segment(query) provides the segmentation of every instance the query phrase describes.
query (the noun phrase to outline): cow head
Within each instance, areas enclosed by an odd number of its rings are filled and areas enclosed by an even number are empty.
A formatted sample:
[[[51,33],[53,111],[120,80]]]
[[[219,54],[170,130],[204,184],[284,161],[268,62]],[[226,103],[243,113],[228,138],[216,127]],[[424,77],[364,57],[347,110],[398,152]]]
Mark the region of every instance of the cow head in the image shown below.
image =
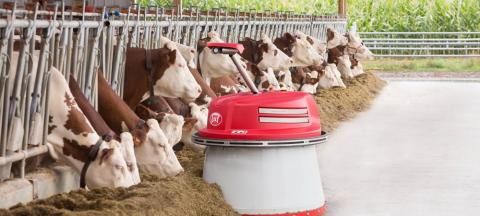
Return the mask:
[[[134,179],[131,173],[124,157],[123,148],[118,142],[104,142],[106,143],[101,145],[96,158],[90,165],[85,176],[86,184],[88,188],[107,187],[127,187],[133,185],[135,181],[139,181],[139,175],[137,180]]]
[[[344,88],[346,87],[341,78],[341,75],[337,68],[335,64],[329,64],[325,67],[325,71],[323,76],[320,76],[319,82],[319,86],[318,87],[322,89],[328,89],[334,87],[339,87]]]
[[[90,123],[79,107],[69,89],[67,81],[60,71],[52,67],[51,73],[50,84],[51,94],[48,100],[49,110],[49,118],[47,144],[50,153],[54,159],[60,160],[66,162],[74,167],[79,173],[88,157],[90,150],[101,138],[94,130]],[[121,147],[118,142],[113,140],[107,141],[102,140],[100,144],[97,156],[90,165],[86,173],[86,183],[89,188],[104,187],[129,187],[135,183],[130,172]]]
[[[279,89],[282,91],[295,91],[294,85],[292,81],[291,72],[288,70],[284,70],[280,71],[276,74],[277,80],[279,84]]]
[[[173,146],[178,143],[181,139],[182,135],[182,125],[183,127],[185,121],[184,120],[183,116],[174,114],[166,113],[164,113],[163,116],[162,120],[160,123],[160,127],[167,137],[168,141],[171,146]]]
[[[241,41],[245,48],[241,56],[257,66],[261,70],[267,70],[267,68],[271,68],[274,70],[280,70],[289,68],[294,61],[284,53],[279,50],[273,43],[269,37],[262,33],[261,40],[257,41],[250,38],[245,38],[245,41]]]
[[[260,71],[261,75],[259,77],[260,81],[258,85],[258,90],[263,91],[273,91],[280,90],[280,85],[275,75],[274,71],[270,68],[268,68],[267,71]]]
[[[331,49],[338,46],[346,46],[348,42],[347,38],[342,35],[335,30],[331,28],[327,28],[327,49]]]
[[[160,127],[156,119],[149,119],[145,122],[149,128],[146,137],[145,142],[135,148],[135,152],[137,156],[137,161],[140,169],[144,172],[150,173],[159,177],[162,178],[176,175],[183,171],[183,169],[180,164],[174,153],[173,148],[172,150],[173,145],[169,143],[168,139],[165,134]]]
[[[365,46],[360,38],[355,33],[349,32],[344,36],[346,37],[348,41],[347,46],[347,50],[348,54],[353,55],[353,57],[357,60],[370,60],[374,58],[374,56],[372,52]]]
[[[338,56],[338,60],[337,67],[343,77],[348,78],[353,78],[354,76],[351,69],[351,65],[350,56],[348,55],[343,55],[339,57]]]
[[[165,62],[166,68],[156,66],[157,71],[155,74],[154,94],[164,96],[164,97],[181,98],[187,101],[193,101],[199,96],[202,90],[196,81],[188,68],[185,60],[180,53],[173,42],[169,42],[164,45],[168,52],[160,53],[157,57],[156,61],[161,62]]]
[[[313,47],[306,39],[302,39],[299,37],[295,37],[291,34],[287,32],[288,33],[284,33],[282,37],[275,39],[274,44],[281,50],[286,54],[291,57],[293,61],[292,66],[304,66],[315,65],[320,64],[323,60],[323,58]]]
[[[318,85],[320,74],[318,71],[311,71],[306,73],[305,83],[302,86],[300,90],[300,91],[305,92],[312,94],[315,94]]]
[[[195,60],[195,56],[196,52],[194,48],[189,46],[184,45],[179,43],[175,43],[178,49],[178,50],[187,63],[187,66],[191,69],[195,69],[196,67],[194,60]],[[172,41],[169,39],[163,36],[161,38],[161,44],[171,43]]]
[[[199,53],[199,66],[208,84],[210,85],[210,79],[217,78],[228,75],[237,74],[238,70],[232,60],[228,55],[220,54],[214,54],[212,50],[206,46],[206,42],[225,42],[220,38],[218,33],[213,31],[208,33],[208,38],[201,39],[198,46],[203,48]],[[246,69],[246,64],[239,60],[242,58],[236,53],[233,57],[237,59],[241,64],[242,67]]]
[[[192,142],[192,135],[201,129],[205,128],[207,126],[208,110],[207,105],[200,105],[200,106],[194,103],[189,103],[191,118],[186,118],[183,128],[182,138],[182,142],[187,146],[195,151],[201,151],[205,149],[205,146],[199,145]]]
[[[124,132],[120,134],[120,141],[119,146],[120,146],[128,168],[128,171],[131,173],[134,184],[137,184],[141,182],[137,161],[134,151],[134,147],[133,138],[131,134],[127,132]]]

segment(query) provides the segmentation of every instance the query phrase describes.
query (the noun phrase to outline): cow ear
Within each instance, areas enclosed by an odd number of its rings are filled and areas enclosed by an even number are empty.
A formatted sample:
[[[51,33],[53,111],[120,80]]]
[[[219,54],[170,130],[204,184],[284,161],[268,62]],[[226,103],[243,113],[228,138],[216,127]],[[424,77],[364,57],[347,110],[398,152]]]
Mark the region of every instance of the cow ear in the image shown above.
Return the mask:
[[[104,148],[106,149],[102,149],[100,157],[100,165],[112,155],[114,150],[113,148]]]
[[[175,64],[176,58],[176,50],[173,50],[169,52],[168,55],[167,59],[170,64],[171,65]]]
[[[183,128],[184,131],[191,131],[196,123],[198,122],[198,119],[192,118],[185,118],[185,121],[182,128]]]
[[[294,43],[296,41],[295,37],[290,34],[291,33],[286,32],[284,35],[290,43]]]
[[[165,117],[166,113],[162,112],[158,113],[157,113],[155,117],[156,120],[160,123],[163,119]]]
[[[306,38],[308,42],[312,45],[314,44],[314,41],[312,37],[311,36],[307,36],[307,38]]]
[[[137,129],[135,129],[129,132],[131,133],[133,138],[134,146],[140,146],[146,138],[146,134],[143,130]]]
[[[268,44],[263,43],[259,45],[260,50],[261,50],[266,53],[268,52]]]

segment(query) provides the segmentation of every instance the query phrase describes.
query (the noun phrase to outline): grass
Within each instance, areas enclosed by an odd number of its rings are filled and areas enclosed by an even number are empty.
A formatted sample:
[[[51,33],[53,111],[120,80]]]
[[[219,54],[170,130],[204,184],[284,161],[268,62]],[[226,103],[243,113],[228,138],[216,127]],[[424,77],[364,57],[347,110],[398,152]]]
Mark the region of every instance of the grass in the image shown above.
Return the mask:
[[[429,58],[407,59],[395,59],[379,58],[377,59],[363,62],[364,67],[366,71],[396,72],[480,72],[480,58]]]

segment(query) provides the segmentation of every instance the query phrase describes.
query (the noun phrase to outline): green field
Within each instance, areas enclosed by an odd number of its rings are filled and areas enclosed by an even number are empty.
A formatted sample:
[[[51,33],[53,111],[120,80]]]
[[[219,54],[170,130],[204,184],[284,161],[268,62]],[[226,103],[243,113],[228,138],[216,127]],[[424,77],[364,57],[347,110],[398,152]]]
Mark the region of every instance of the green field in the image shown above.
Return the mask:
[[[379,59],[374,60],[362,62],[363,66],[366,71],[396,72],[480,72],[480,58],[429,58],[407,59]]]
[[[350,25],[357,21],[358,31],[368,32],[377,31],[383,32],[400,31],[431,31],[435,32],[458,31],[480,31],[480,0],[347,0],[347,9],[348,21]],[[267,10],[272,11],[293,11],[297,13],[302,13],[322,15],[335,14],[337,11],[337,0],[183,0],[184,7],[188,7],[192,5],[204,9],[209,9],[223,7],[232,9],[237,8],[244,11],[251,9],[255,9],[259,11]],[[171,6],[171,0],[139,0],[140,3],[146,5],[150,2],[162,6]]]

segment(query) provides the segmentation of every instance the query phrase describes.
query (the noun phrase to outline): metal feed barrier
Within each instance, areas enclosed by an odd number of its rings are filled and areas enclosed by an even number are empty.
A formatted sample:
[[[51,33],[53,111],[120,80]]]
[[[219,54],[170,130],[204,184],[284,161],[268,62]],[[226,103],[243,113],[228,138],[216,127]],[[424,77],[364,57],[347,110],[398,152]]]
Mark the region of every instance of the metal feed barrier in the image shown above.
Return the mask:
[[[374,53],[376,57],[406,57],[410,58],[423,57],[480,57],[480,32],[359,32],[359,34],[366,46]]]
[[[298,15],[286,12],[269,12],[259,13],[255,11],[243,12],[236,10],[219,9],[208,11],[200,11],[196,8],[190,8],[179,12],[175,9],[155,8],[140,8],[134,5],[127,9],[121,10],[110,8],[102,8],[92,12],[87,12],[83,9],[77,12],[67,11],[66,6],[57,4],[41,9],[36,5],[28,10],[18,8],[14,5],[9,9],[0,9],[0,100],[2,104],[0,108],[0,181],[12,177],[24,178],[25,174],[26,159],[47,153],[46,140],[48,125],[49,72],[51,67],[57,67],[66,77],[73,75],[92,104],[96,107],[97,103],[96,75],[97,69],[101,69],[109,82],[118,94],[122,94],[126,47],[161,48],[159,37],[163,35],[174,41],[195,47],[198,39],[205,37],[209,31],[216,30],[227,42],[236,42],[244,37],[259,38],[264,33],[271,37],[279,36],[284,32],[299,30],[325,41],[326,27],[332,27],[343,33],[346,27],[346,19],[335,16],[322,16]],[[16,68],[12,67],[14,56],[19,59]],[[13,169],[11,164],[18,164],[17,168]],[[34,58],[39,60],[34,63]]]

